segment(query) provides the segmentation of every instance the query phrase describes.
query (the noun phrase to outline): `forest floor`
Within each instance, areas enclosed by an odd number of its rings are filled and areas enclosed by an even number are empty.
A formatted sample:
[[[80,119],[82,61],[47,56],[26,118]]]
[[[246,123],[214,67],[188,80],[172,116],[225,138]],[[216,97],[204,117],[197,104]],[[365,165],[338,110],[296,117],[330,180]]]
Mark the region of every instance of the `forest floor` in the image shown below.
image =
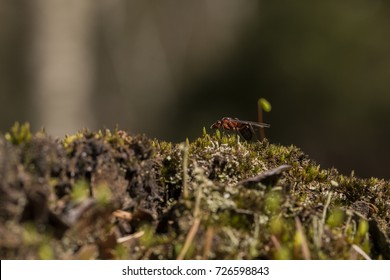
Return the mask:
[[[86,130],[62,139],[54,139],[43,132],[31,133],[28,126],[16,124],[10,131],[0,136],[0,259],[390,259],[390,182],[375,178],[364,179],[340,174],[336,169],[323,169],[295,146],[288,147],[270,143],[266,140],[254,142],[244,141],[234,134],[217,133],[211,136],[204,130],[202,136],[192,142],[175,144],[151,139],[141,135],[130,135],[120,130],[91,132]]]

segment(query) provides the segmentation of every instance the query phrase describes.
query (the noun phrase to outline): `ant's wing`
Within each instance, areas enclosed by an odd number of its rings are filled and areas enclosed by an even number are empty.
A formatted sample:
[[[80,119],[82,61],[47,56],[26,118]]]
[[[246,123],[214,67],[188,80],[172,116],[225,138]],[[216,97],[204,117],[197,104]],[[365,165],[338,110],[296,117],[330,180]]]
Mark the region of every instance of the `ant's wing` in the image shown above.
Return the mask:
[[[270,128],[270,125],[265,123],[260,123],[249,121],[245,121],[245,123],[247,123],[253,126],[263,128]]]

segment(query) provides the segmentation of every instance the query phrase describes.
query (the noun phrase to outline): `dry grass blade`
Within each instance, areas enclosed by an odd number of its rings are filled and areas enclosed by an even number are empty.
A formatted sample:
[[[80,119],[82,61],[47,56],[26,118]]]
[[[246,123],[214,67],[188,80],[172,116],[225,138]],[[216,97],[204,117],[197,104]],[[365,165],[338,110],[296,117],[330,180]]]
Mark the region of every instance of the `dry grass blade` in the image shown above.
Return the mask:
[[[213,227],[208,227],[208,228],[205,235],[204,250],[203,254],[202,259],[208,259],[211,250],[214,233],[214,231],[215,231]]]
[[[187,235],[184,245],[178,257],[177,258],[178,260],[182,260],[187,252],[198,230],[200,223],[200,218],[198,218],[200,214],[200,204],[202,193],[202,187],[199,187],[197,193],[196,199],[194,212],[193,216],[195,217],[193,225],[192,225],[190,230]]]
[[[358,246],[355,244],[353,244],[351,248],[353,250],[360,255],[365,259],[367,260],[371,260],[371,258],[365,253],[363,249],[362,249]]]
[[[184,199],[188,199],[189,195],[188,184],[189,179],[188,172],[188,164],[189,150],[189,146],[187,142],[182,146],[183,154],[183,195]]]
[[[311,258],[311,256],[307,241],[306,236],[305,236],[301,222],[298,217],[295,217],[295,222],[297,231],[300,236],[301,242],[301,248],[303,256],[305,260],[310,260]]]
[[[126,211],[121,210],[117,210],[113,212],[112,215],[117,218],[124,219],[130,221],[134,218],[133,217],[132,213],[130,213]]]
[[[144,231],[140,231],[130,235],[122,237],[117,239],[117,243],[123,243],[133,239],[139,238],[144,235]]]
[[[274,185],[281,176],[283,172],[291,168],[291,166],[289,165],[284,164],[275,168],[265,171],[260,174],[256,176],[252,177],[242,180],[237,183],[239,185],[247,185],[251,184],[260,183],[267,185],[271,184]]]
[[[180,253],[177,258],[177,260],[183,260],[185,255],[190,247],[191,244],[198,230],[200,224],[200,220],[199,218],[195,218],[194,222],[188,234],[187,235],[184,245]]]
[[[330,204],[333,193],[331,190],[328,194],[327,200],[323,210],[322,216],[321,220],[316,227],[318,227],[317,234],[318,235],[314,238],[316,242],[315,243],[318,249],[322,246],[322,238],[326,221],[326,217],[328,208]]]
[[[276,236],[275,235],[271,235],[271,240],[276,249],[277,250],[281,250],[281,248],[282,248],[280,243]]]

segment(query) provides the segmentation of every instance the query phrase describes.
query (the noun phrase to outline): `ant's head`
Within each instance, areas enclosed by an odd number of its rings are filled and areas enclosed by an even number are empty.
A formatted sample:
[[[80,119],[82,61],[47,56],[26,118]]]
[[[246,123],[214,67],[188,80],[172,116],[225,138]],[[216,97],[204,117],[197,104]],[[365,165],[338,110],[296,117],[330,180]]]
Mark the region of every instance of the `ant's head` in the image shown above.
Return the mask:
[[[210,128],[213,129],[218,129],[222,126],[223,118],[222,120],[218,120],[218,121],[212,124]]]

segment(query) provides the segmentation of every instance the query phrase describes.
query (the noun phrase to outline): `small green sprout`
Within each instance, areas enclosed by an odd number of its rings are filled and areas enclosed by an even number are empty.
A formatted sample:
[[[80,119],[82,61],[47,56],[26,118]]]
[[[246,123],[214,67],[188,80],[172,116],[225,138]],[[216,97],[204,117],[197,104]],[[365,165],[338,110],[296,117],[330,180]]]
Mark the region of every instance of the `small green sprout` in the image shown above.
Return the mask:
[[[207,132],[206,128],[204,127],[203,126],[202,132],[203,136],[207,136],[208,135]]]
[[[10,132],[5,134],[5,139],[15,145],[18,145],[23,143],[27,143],[31,140],[32,136],[31,132],[30,131],[30,127],[29,123],[25,123],[21,125],[17,121],[12,127]]]

